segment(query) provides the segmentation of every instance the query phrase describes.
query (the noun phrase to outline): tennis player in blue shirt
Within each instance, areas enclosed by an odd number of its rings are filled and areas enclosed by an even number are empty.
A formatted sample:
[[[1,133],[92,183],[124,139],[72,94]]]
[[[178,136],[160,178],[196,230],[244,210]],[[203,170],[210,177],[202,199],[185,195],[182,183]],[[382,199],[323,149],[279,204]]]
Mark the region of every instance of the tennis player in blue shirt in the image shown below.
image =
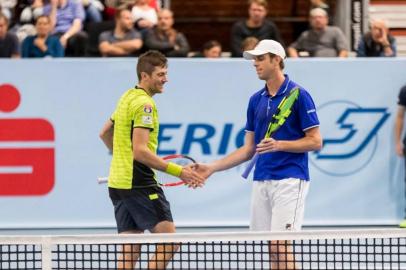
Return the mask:
[[[251,97],[248,105],[245,140],[244,145],[224,158],[208,164],[200,164],[198,169],[206,178],[215,172],[231,168],[251,159],[256,152],[260,153],[254,173],[254,179],[252,195],[250,229],[257,231],[277,231],[300,230],[302,225],[304,213],[304,205],[309,185],[308,152],[321,149],[322,141],[319,129],[319,123],[315,105],[309,93],[283,73],[286,54],[281,44],[273,40],[263,40],[252,50],[243,53],[244,59],[253,60],[258,77],[266,82],[265,86]],[[273,115],[281,101],[294,87],[299,87],[299,95],[297,101],[293,104],[290,115],[279,129],[271,138],[263,139]],[[271,263],[271,269],[295,269],[294,259],[286,245],[279,241],[278,245],[271,243],[270,247]]]

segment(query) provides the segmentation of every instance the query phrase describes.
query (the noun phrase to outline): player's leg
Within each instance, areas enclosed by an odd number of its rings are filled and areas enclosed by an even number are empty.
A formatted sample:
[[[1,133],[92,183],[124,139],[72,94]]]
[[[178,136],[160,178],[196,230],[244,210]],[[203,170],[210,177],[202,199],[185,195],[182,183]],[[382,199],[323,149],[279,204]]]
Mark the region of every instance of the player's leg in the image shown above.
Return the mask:
[[[270,198],[268,193],[267,188],[272,181],[254,181],[252,188],[250,216],[250,230],[255,231],[269,231],[271,228],[271,217],[270,213],[271,213],[272,202]]]
[[[144,195],[139,197],[145,198],[142,201],[143,208],[138,212],[137,223],[141,228],[145,228],[154,233],[175,233],[175,225],[174,225],[169,203],[160,187],[152,187],[150,188],[143,189]],[[174,253],[178,249],[179,245],[170,243],[166,244],[162,244],[156,246],[156,251],[153,257],[149,259],[148,269],[164,269],[172,258]]]
[[[134,269],[135,265],[139,258],[140,254],[141,245],[137,244],[126,244],[121,246],[121,252],[118,256],[117,261],[117,269],[121,270],[121,269],[125,270],[130,269]],[[143,233],[143,231],[134,230],[130,230],[130,231],[121,232],[120,234],[136,234]]]
[[[156,247],[156,252],[154,256],[150,259],[149,264],[149,269],[165,269],[167,265],[172,258],[175,252],[177,252],[180,246],[179,244],[175,243],[166,243],[162,244],[158,244]],[[175,233],[176,229],[174,223],[170,221],[162,221],[155,226],[150,232],[157,233]]]
[[[119,234],[136,234],[143,233],[143,230],[139,229],[137,225],[133,219],[129,209],[126,205],[125,200],[127,199],[122,199],[118,200],[112,200],[114,206],[115,216],[117,227]],[[136,263],[138,259],[140,254],[140,250],[141,246],[133,244],[134,245],[121,245],[121,251],[117,257],[117,269],[134,269]]]
[[[400,222],[399,227],[402,228],[406,228],[406,207],[405,205],[404,214],[404,219]],[[404,179],[405,183],[405,186],[404,195],[406,199],[406,175]],[[406,146],[403,150],[404,156],[406,156]],[[406,157],[404,161],[405,162],[404,165],[405,163],[405,167],[406,169]],[[404,143],[406,143],[406,139],[405,137]]]
[[[277,184],[272,192],[273,203],[271,226],[271,231],[296,231],[300,230],[303,223],[304,211],[304,204],[308,189],[309,182],[291,178],[278,181]],[[274,269],[300,269],[295,261],[292,244],[288,241],[271,241],[270,246],[271,261],[275,261]]]

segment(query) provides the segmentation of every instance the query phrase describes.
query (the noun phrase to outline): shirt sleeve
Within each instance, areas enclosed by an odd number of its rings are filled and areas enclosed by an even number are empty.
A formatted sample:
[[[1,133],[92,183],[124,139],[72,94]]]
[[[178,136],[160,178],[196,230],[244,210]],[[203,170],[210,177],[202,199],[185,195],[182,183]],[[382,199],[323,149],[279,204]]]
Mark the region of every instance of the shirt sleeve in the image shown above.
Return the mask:
[[[147,100],[140,104],[138,102],[138,106],[135,109],[133,116],[133,128],[139,127],[146,128],[153,130],[154,128],[154,122],[156,118],[154,114],[156,114],[156,111],[153,104],[149,101]]]
[[[110,40],[110,31],[106,31],[102,32],[99,36],[99,44],[106,41],[107,42],[111,43]]]
[[[142,37],[139,31],[133,30],[129,33],[129,38],[130,40],[137,39],[142,39]]]
[[[289,47],[291,47],[299,51],[302,50],[304,50],[304,48],[303,44],[306,38],[307,38],[308,32],[309,31],[306,31],[302,33],[297,40],[292,43]]]
[[[348,52],[349,48],[348,43],[344,34],[341,30],[341,29],[337,27],[336,30],[336,44],[338,52],[342,51],[343,50],[347,50]]]
[[[73,8],[73,12],[75,19],[79,19],[83,22],[85,19],[85,12],[83,7],[84,6],[79,3],[74,2],[74,4],[72,8]]]
[[[251,98],[248,105],[247,112],[247,120],[245,128],[246,131],[254,131],[254,124],[255,112],[254,110],[255,106],[253,105],[254,101],[253,102],[254,98],[252,96]]]
[[[360,41],[358,45],[357,52],[357,57],[366,57],[366,52],[365,43],[364,36]]]
[[[112,114],[110,118],[111,121],[114,122],[116,117],[116,109]]]
[[[19,55],[20,53],[20,44],[16,35],[13,35],[12,38],[12,54],[15,55]]]
[[[24,40],[21,47],[22,47],[21,49],[21,53],[23,58],[28,58],[30,56],[29,53],[30,46],[31,42],[31,37],[29,36],[27,36]]]
[[[405,107],[406,107],[406,85],[402,87],[399,93],[398,98],[398,105]]]
[[[304,131],[313,127],[319,126],[320,124],[317,114],[315,105],[313,100],[308,92],[303,90],[300,90],[300,94],[297,103],[298,101],[298,109],[301,129]]]

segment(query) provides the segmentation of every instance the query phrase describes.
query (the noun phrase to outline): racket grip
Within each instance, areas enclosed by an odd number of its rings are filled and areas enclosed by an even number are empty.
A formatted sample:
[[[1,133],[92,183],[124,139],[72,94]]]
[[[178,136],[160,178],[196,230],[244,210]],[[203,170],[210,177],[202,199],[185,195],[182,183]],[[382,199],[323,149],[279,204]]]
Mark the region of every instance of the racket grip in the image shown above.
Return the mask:
[[[245,180],[249,175],[251,171],[256,163],[259,157],[259,154],[257,153],[256,152],[253,158],[252,158],[242,175],[242,176]]]
[[[99,184],[107,183],[108,181],[108,177],[99,177],[98,176],[97,181]]]

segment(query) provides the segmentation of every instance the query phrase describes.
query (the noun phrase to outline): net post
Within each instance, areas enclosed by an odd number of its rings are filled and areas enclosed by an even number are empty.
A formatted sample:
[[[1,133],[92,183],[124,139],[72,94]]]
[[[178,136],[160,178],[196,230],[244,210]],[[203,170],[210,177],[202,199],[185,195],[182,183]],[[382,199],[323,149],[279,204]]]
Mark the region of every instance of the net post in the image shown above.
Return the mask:
[[[48,237],[44,237],[41,242],[41,251],[42,265],[42,269],[45,270],[52,270],[52,242],[50,238]]]

